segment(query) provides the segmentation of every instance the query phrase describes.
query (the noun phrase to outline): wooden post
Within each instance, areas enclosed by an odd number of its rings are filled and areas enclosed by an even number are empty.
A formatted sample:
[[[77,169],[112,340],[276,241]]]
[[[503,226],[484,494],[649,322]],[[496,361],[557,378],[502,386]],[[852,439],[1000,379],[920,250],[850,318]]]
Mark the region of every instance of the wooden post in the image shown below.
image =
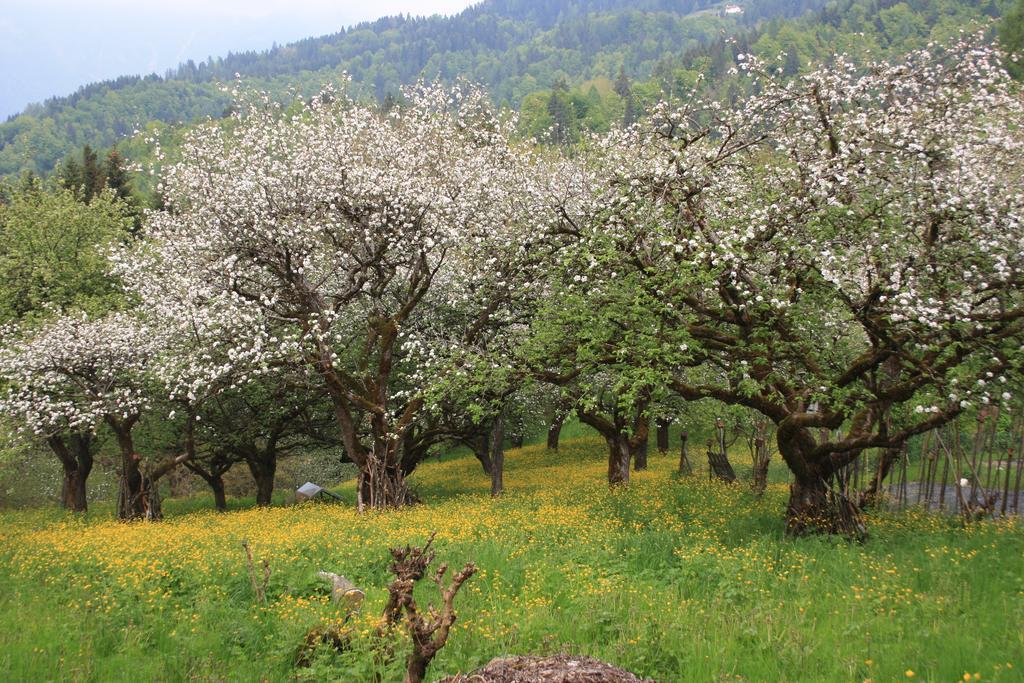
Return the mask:
[[[491,479],[492,483],[491,490],[491,496],[496,497],[501,495],[504,487],[503,480],[504,452],[504,432],[505,416],[503,411],[495,419],[491,436]]]
[[[656,440],[658,451],[664,454],[668,452],[669,448],[669,433],[670,421],[665,418],[656,418],[656,429],[657,431]]]
[[[680,455],[678,471],[680,475],[690,475],[692,472],[692,466],[689,460],[687,450],[688,432],[684,430],[680,434]]]

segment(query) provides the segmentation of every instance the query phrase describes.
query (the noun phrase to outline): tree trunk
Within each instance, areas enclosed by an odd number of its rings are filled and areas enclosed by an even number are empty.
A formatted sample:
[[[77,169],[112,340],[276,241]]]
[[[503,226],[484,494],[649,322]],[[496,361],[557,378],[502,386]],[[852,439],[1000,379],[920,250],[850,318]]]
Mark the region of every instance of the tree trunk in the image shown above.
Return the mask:
[[[146,509],[145,518],[151,521],[158,521],[163,519],[162,514],[162,503],[160,494],[158,481],[150,479],[144,475],[144,490],[143,495]]]
[[[525,438],[523,434],[515,433],[510,436],[510,447],[513,449],[521,449],[524,444]]]
[[[409,654],[407,661],[407,671],[404,679],[404,683],[422,683],[425,679],[429,660],[414,651]]]
[[[876,470],[867,489],[860,494],[860,502],[861,507],[869,507],[874,505],[878,502],[879,494],[882,489],[882,485],[890,473],[892,467],[898,460],[903,450],[896,448],[883,450],[877,464]],[[925,457],[923,452],[921,458]]]
[[[485,474],[492,475],[492,462],[490,452],[490,447],[489,438],[486,431],[476,437],[473,443],[473,453],[480,463]]]
[[[417,501],[406,483],[400,467],[390,466],[375,466],[371,460],[359,476],[357,505],[360,510],[371,509],[385,509],[401,507],[413,504]]]
[[[878,504],[883,489],[883,485],[890,472],[893,465],[897,463],[904,452],[903,448],[888,448],[882,450],[874,475],[866,490],[860,493],[858,502],[862,509]],[[899,373],[899,361],[895,356],[888,359],[882,366],[883,373],[882,384],[887,387],[895,383]],[[887,437],[893,427],[893,418],[891,410],[887,409],[881,419],[879,426],[879,435]],[[925,438],[921,454],[922,462],[926,456],[927,446],[932,437],[929,433]],[[924,480],[919,485],[924,487]],[[850,495],[857,495],[852,490]],[[859,451],[855,457],[860,456]]]
[[[146,481],[141,468],[141,457],[135,452],[131,431],[134,421],[130,418],[124,422],[108,420],[115,434],[121,456],[121,478],[118,499],[118,518],[123,521],[151,518],[149,512],[150,497],[147,493]]]
[[[369,504],[372,498],[370,486],[370,478],[367,471],[361,470],[357,478],[356,490],[357,500],[357,510],[362,513]]]
[[[271,468],[263,469],[256,475],[256,506],[266,507],[271,505],[275,481],[276,466]]]
[[[65,465],[61,496],[62,506],[66,509],[75,512],[85,512],[87,509],[86,480],[89,472],[78,467],[69,468]]]
[[[61,495],[61,504],[65,509],[75,512],[85,512],[87,507],[86,482],[93,466],[92,439],[90,435],[72,435],[67,443],[60,437],[55,436],[48,439],[48,443],[62,464],[63,476]]]
[[[413,426],[414,417],[422,405],[422,398],[411,400],[398,419],[392,420],[387,415],[387,411],[370,415],[370,433],[372,446],[368,453],[364,448],[365,458],[361,468],[363,485],[359,505],[360,511],[370,508],[378,510],[403,507],[414,504],[417,500],[408,487],[401,465],[404,455],[405,437]],[[387,401],[384,389],[388,371],[381,373],[376,386],[375,402],[384,407]],[[391,339],[397,334],[397,326],[391,321],[385,325],[384,334]],[[390,357],[385,364],[390,366]],[[390,349],[390,342],[384,346]]]
[[[647,470],[648,466],[648,454],[649,450],[648,441],[645,437],[635,448],[634,471],[640,471]]]
[[[265,507],[272,505],[272,497],[274,489],[277,463],[277,456],[276,449],[272,448],[258,449],[254,444],[250,444],[244,454],[247,465],[254,480],[256,488],[256,506]]]
[[[559,447],[560,433],[562,429],[566,415],[557,412],[552,419],[547,432],[547,441],[546,445],[547,449],[557,451]]]
[[[656,421],[656,436],[657,448],[661,454],[667,453],[669,449],[669,433],[670,421],[664,418],[658,418]]]
[[[859,540],[866,538],[866,527],[856,502],[832,484],[837,470],[845,465],[849,457],[810,458],[808,454],[816,447],[815,439],[807,429],[800,428],[784,429],[781,424],[776,435],[780,453],[794,475],[786,512],[786,534],[792,536],[800,536],[818,533],[840,535]]]
[[[162,478],[175,470],[178,466],[188,462],[194,453],[194,450],[190,449],[185,453],[169,459],[142,473],[142,498],[145,509],[145,519],[156,521],[162,519],[162,506],[159,488],[159,483]]]
[[[214,475],[207,481],[214,495],[215,509],[219,512],[226,512],[227,508],[226,495],[224,482],[222,475]]]
[[[786,533],[791,536],[800,536],[818,533],[844,536],[860,540],[866,538],[867,531],[858,507],[852,500],[833,489],[825,479],[818,478],[809,480],[796,480],[791,486],[791,491],[786,513]]]
[[[503,492],[504,485],[503,480],[504,454],[504,424],[505,420],[504,415],[500,414],[495,418],[490,439],[491,443],[491,493],[492,497],[500,496]]]
[[[157,521],[162,519],[162,505],[157,481],[152,480],[142,472],[137,454],[131,461],[122,463],[123,474],[118,500],[118,516],[122,521],[147,520]]]
[[[401,453],[401,469],[404,477],[408,477],[414,472],[418,465],[426,460],[429,454],[432,443],[429,439],[421,438],[422,434],[417,434],[415,430],[409,429],[403,441],[403,447]],[[442,452],[438,448],[438,461]]]
[[[770,461],[770,455],[767,449],[767,443],[763,436],[759,435],[755,437],[752,469],[752,491],[757,496],[763,495],[767,485],[767,478]]]
[[[618,434],[606,439],[609,448],[608,477],[609,485],[618,485],[628,483],[630,474],[630,462],[632,455],[632,450],[629,438],[622,434]]]
[[[225,485],[223,478],[223,474],[229,471],[233,461],[225,462],[223,454],[215,456],[218,461],[211,464],[208,469],[200,463],[191,460],[184,463],[185,467],[190,471],[201,478],[210,488],[214,497],[215,508],[219,513],[227,510]]]
[[[403,453],[401,447],[403,440],[388,439],[382,431],[375,435],[374,451],[367,454],[367,460],[361,469],[358,504],[361,512],[367,509],[385,509],[402,507],[414,504],[417,500],[408,487],[401,466]]]
[[[146,512],[144,482],[137,454],[130,453],[126,455],[122,453],[121,482],[118,501],[118,517],[122,520],[131,520],[145,518]]]
[[[193,467],[189,468],[201,477],[211,489],[214,498],[215,508],[218,512],[226,512],[227,508],[225,486],[222,473],[213,473]]]
[[[753,494],[759,497],[763,495],[766,489],[767,483],[767,476],[769,464],[768,460],[755,462],[752,469],[752,482],[751,486]]]
[[[596,413],[579,410],[578,414],[582,422],[592,427],[605,438],[609,450],[608,473],[609,486],[629,483],[630,461],[648,439],[648,422],[643,413],[646,403],[636,403],[632,412],[634,417],[629,418],[617,409],[612,411],[612,419],[607,419]],[[631,437],[629,427],[631,421],[633,428]]]
[[[634,458],[634,467],[635,471],[647,470],[648,464],[649,440],[650,432],[649,434],[650,418],[639,411],[638,412],[634,425],[634,432],[632,437],[628,439],[629,448]]]

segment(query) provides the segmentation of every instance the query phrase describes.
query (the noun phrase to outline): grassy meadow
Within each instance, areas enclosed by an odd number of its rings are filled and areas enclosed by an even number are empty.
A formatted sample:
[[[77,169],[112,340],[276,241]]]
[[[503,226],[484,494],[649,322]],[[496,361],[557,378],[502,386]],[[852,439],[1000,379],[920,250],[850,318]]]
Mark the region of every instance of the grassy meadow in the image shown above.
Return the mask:
[[[386,597],[388,546],[421,543],[435,529],[438,559],[456,567],[471,559],[481,568],[456,599],[459,617],[448,644],[431,665],[430,679],[474,668],[502,654],[568,652],[595,656],[660,681],[767,681],[1024,680],[1024,529],[1019,522],[982,522],[963,530],[956,519],[914,512],[870,515],[871,540],[862,545],[823,538],[783,539],[781,513],[787,493],[780,470],[762,500],[749,495],[745,482],[731,487],[707,481],[706,474],[675,478],[676,455],[651,454],[651,466],[623,490],[607,489],[603,442],[576,437],[555,454],[533,445],[507,455],[506,496],[492,501],[487,480],[472,457],[453,456],[421,466],[412,479],[425,504],[395,513],[357,515],[351,506],[310,505],[212,512],[206,498],[167,502],[165,523],[118,524],[101,505],[82,520],[51,510],[0,513],[0,681],[176,681],[401,680],[402,656],[387,658],[371,636]],[[367,591],[362,611],[346,624],[353,637],[345,652],[322,648],[308,667],[295,667],[297,653],[309,629],[343,619],[315,572],[322,569],[344,574]],[[243,540],[272,568],[266,605],[256,602],[241,545]],[[351,502],[352,486],[341,486],[340,494]],[[419,599],[437,598],[430,584]]]

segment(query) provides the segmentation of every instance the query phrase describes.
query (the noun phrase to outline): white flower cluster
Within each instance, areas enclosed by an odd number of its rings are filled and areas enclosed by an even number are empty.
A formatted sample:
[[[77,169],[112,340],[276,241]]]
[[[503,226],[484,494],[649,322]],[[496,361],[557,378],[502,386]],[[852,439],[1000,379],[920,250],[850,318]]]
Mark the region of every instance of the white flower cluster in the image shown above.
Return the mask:
[[[558,219],[553,194],[557,167],[527,144],[514,143],[515,120],[498,116],[481,90],[463,84],[452,89],[420,85],[405,92],[403,103],[385,114],[333,91],[286,109],[258,94],[241,103],[230,125],[211,124],[193,132],[183,146],[181,161],[167,167],[164,186],[171,211],[150,213],[145,245],[113,254],[115,272],[139,300],[147,318],[167,330],[168,346],[152,368],[172,399],[193,402],[283,365],[304,365],[323,374],[347,409],[394,417],[443,377],[447,366],[473,349],[482,326],[508,325],[516,318],[511,309],[535,288],[542,263],[531,247]]]
[[[873,402],[875,418],[894,404],[917,405],[922,395],[943,394],[954,377],[973,377],[989,383],[1020,366],[1020,340],[1024,332],[1024,101],[982,34],[944,48],[932,45],[900,62],[859,65],[842,57],[804,76],[785,80],[754,57],[741,60],[750,96],[731,109],[693,95],[681,106],[659,105],[649,122],[607,135],[589,162],[587,182],[576,185],[577,256],[564,258],[569,291],[594,298],[631,273],[640,274],[672,313],[670,319],[695,333],[695,349],[709,361],[708,373],[687,372],[715,380],[694,393],[750,405],[753,400],[784,415],[811,395],[820,395],[847,416]],[[1011,400],[1011,391],[990,391],[984,384],[954,392],[955,399],[923,403],[911,412],[922,420],[939,420],[977,403]]]
[[[143,325],[130,314],[115,313],[95,320],[83,314],[61,316],[40,328],[32,330],[7,330],[8,344],[0,350],[0,376],[5,390],[0,398],[0,412],[17,418],[22,429],[38,437],[77,431],[93,431],[105,418],[126,419],[145,410],[150,400],[147,372],[150,363],[162,345],[162,336],[158,331]]]

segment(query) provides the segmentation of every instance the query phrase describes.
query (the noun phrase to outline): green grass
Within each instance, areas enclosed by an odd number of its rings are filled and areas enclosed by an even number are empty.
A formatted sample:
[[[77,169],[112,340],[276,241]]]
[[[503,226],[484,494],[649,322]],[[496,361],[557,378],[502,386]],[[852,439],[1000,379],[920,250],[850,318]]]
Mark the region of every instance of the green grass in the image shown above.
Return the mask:
[[[386,597],[388,546],[420,541],[436,529],[438,558],[455,566],[472,559],[481,569],[457,600],[459,619],[448,644],[430,668],[431,678],[467,670],[503,654],[571,652],[595,656],[664,682],[734,680],[762,681],[903,680],[954,681],[978,673],[983,681],[1018,681],[1024,661],[1024,529],[1016,522],[985,522],[963,529],[956,519],[913,512],[870,516],[871,539],[863,546],[826,538],[787,540],[781,534],[786,485],[774,483],[762,500],[749,495],[745,482],[731,487],[709,482],[703,472],[682,480],[672,474],[679,453],[651,454],[651,470],[637,476],[627,489],[611,491],[602,483],[605,451],[602,442],[582,437],[565,444],[557,455],[534,446],[508,453],[505,497],[493,501],[487,494],[489,482],[471,457],[447,457],[420,467],[412,481],[427,503],[406,511],[358,516],[349,507],[316,505],[213,513],[206,498],[166,502],[167,521],[160,524],[117,524],[102,507],[82,521],[51,510],[0,513],[0,681],[203,681],[400,680],[401,662],[386,658],[370,633]],[[294,668],[295,654],[309,628],[341,619],[314,574],[321,568],[345,574],[368,592],[362,613],[349,623],[354,641],[347,652],[322,651],[310,668]],[[272,569],[267,605],[256,605],[239,543],[245,538]],[[750,468],[740,453],[732,455],[741,475]],[[422,588],[421,601],[437,596],[429,587]],[[784,481],[784,472],[775,467],[772,481]],[[690,457],[699,465],[701,449],[693,448]],[[351,484],[339,490],[351,501]]]

